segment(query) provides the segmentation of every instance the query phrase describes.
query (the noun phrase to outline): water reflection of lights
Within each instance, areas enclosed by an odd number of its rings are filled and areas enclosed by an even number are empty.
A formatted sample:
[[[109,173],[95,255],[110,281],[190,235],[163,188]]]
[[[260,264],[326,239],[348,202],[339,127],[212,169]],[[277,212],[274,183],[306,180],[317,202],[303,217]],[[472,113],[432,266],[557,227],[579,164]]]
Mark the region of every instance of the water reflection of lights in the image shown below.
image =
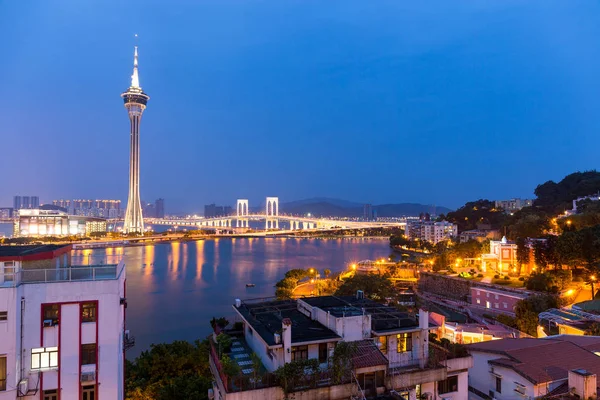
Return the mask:
[[[171,242],[172,266],[171,264],[171,267],[172,271],[171,276],[173,280],[177,278],[177,272],[179,267],[180,251],[180,243],[178,242]]]
[[[196,246],[196,280],[201,280],[202,278],[202,271],[204,260],[204,240],[199,240],[195,242]]]
[[[183,256],[182,261],[182,271],[186,271],[187,267],[188,259],[188,243],[186,242],[184,242],[182,246],[182,252]]]
[[[154,245],[146,245],[144,248],[144,276],[147,276],[152,274],[154,267],[154,253],[155,249]]]

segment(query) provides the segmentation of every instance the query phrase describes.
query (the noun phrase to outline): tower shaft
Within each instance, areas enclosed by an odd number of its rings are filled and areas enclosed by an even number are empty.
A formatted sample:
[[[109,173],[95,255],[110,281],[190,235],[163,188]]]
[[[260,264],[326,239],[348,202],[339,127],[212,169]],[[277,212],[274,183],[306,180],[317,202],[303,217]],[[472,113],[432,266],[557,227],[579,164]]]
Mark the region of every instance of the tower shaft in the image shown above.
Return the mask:
[[[129,178],[129,188],[127,205],[124,224],[124,231],[127,233],[144,233],[144,225],[141,205],[140,190],[140,139],[139,141],[141,117],[146,106],[149,96],[143,92],[139,85],[138,66],[138,55],[136,46],[134,56],[134,66],[131,85],[121,96],[124,100],[130,121],[130,155]]]

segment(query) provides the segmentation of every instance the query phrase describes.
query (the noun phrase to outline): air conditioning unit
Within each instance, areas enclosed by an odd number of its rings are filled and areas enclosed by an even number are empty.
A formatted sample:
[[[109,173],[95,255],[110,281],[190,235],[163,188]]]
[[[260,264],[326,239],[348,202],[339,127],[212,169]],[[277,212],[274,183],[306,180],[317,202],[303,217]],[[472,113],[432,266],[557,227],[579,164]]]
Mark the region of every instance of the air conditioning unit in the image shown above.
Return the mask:
[[[28,379],[23,379],[19,381],[18,388],[19,394],[23,396],[27,394],[29,389],[28,386]]]
[[[96,380],[96,372],[94,371],[92,372],[85,372],[81,374],[81,382],[95,382]]]

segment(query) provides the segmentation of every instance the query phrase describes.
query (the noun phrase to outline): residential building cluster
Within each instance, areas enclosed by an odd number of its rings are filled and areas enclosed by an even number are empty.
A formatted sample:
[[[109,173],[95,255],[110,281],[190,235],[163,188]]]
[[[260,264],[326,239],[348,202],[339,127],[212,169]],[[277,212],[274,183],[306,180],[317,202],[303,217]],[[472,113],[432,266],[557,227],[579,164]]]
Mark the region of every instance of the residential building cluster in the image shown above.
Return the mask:
[[[13,197],[13,209],[16,211],[23,209],[37,209],[40,205],[38,196],[24,196],[18,195]]]
[[[165,218],[165,202],[163,198],[159,198],[153,203],[149,203],[142,201],[142,213],[145,218]]]
[[[87,200],[83,199],[65,200],[52,200],[53,205],[61,208],[70,215],[96,217],[111,219],[122,218],[124,214],[124,210],[121,207],[121,200]]]
[[[235,301],[234,310],[243,323],[243,333],[235,337],[228,356],[241,367],[242,379],[232,380],[225,375],[214,341],[210,357],[210,363],[214,384],[210,394],[215,399],[283,399],[285,395],[281,387],[271,379],[272,373],[290,362],[302,360],[316,360],[321,370],[313,385],[303,391],[302,398],[339,399],[355,396],[359,398],[371,397],[392,391],[402,399],[466,399],[468,394],[468,370],[473,363],[467,353],[453,358],[442,348],[429,343],[429,332],[438,327],[430,325],[428,312],[421,309],[416,317],[391,307],[364,298],[360,291],[354,296],[327,296],[288,300]],[[336,346],[342,341],[355,345],[349,365],[345,367],[343,376],[337,382],[332,374]],[[256,379],[250,356],[253,351],[261,359],[260,378]]]
[[[425,241],[435,244],[441,241],[445,241],[458,236],[458,229],[457,225],[446,221],[440,221],[438,222],[421,219],[419,220],[407,220],[405,230],[405,234],[409,239]]]
[[[228,216],[233,215],[233,210],[231,206],[218,206],[213,203],[204,206],[204,218],[210,218]]]
[[[64,399],[93,400],[99,398],[120,400],[124,398],[124,349],[131,345],[131,338],[125,328],[125,264],[86,266],[72,265],[71,245],[31,245],[27,246],[0,246],[0,400],[33,399],[51,400]]]
[[[502,209],[506,212],[514,212],[520,210],[525,207],[530,207],[533,203],[533,199],[528,199],[515,198],[507,200],[495,200],[495,207],[498,209]]]

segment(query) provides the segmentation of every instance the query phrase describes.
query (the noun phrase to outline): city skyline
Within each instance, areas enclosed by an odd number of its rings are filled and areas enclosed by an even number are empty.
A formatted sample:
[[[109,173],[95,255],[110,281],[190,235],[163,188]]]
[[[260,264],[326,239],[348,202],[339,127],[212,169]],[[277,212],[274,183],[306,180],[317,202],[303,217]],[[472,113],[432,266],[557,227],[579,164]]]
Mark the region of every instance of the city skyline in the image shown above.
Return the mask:
[[[558,181],[570,172],[597,168],[593,151],[600,143],[600,122],[597,117],[600,71],[600,28],[594,22],[600,14],[600,6],[580,3],[580,7],[537,1],[524,5],[514,1],[501,5],[438,5],[441,14],[427,12],[433,6],[382,4],[386,11],[365,13],[360,2],[348,2],[342,7],[317,3],[274,5],[243,4],[231,1],[164,9],[154,4],[132,13],[134,6],[111,2],[101,5],[70,4],[66,9],[13,3],[0,5],[0,32],[5,37],[20,37],[19,44],[4,42],[2,51],[12,57],[0,67],[0,123],[7,148],[27,148],[29,158],[23,163],[22,152],[9,152],[0,162],[0,168],[9,172],[0,199],[0,206],[9,206],[15,193],[34,193],[47,202],[54,198],[126,198],[127,142],[122,111],[113,93],[122,88],[136,31],[144,50],[144,77],[157,99],[141,140],[141,198],[165,198],[173,211],[199,211],[207,203],[231,204],[238,198],[260,199],[275,194],[288,201],[320,196],[372,204],[414,202],[456,208],[469,199],[531,197],[536,184],[548,180]],[[46,100],[33,119],[22,105],[32,89]],[[94,93],[94,108],[80,100],[83,93]],[[543,10],[535,25],[527,17]],[[52,20],[65,27],[57,32],[49,25]],[[153,23],[159,15],[166,21],[159,28]],[[444,18],[450,11],[456,21]],[[417,35],[427,26],[427,35]],[[552,32],[560,24],[560,35]],[[26,22],[18,14],[28,14]]]

